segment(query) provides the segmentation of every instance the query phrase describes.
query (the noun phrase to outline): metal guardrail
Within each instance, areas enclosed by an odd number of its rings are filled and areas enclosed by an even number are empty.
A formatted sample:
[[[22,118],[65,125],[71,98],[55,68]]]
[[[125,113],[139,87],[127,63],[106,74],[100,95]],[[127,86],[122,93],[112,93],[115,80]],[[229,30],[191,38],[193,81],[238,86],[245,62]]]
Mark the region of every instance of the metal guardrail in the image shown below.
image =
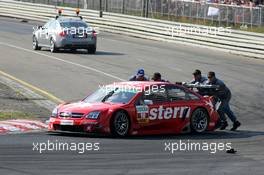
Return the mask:
[[[193,45],[203,47],[215,48],[226,52],[259,58],[264,58],[264,35],[256,33],[238,31],[234,30],[221,28],[221,32],[219,32],[219,28],[213,28],[213,31],[206,26],[178,23],[169,21],[159,20],[126,15],[105,12],[103,18],[99,18],[99,12],[94,10],[82,10],[81,14],[88,23],[95,27],[100,27],[100,30],[124,34],[148,39],[171,42],[179,44]],[[55,7],[51,5],[28,3],[9,0],[0,0],[0,15],[4,16],[20,18],[31,20],[43,21],[44,22],[53,17],[57,14]],[[65,15],[73,15],[75,9],[67,7],[62,7]],[[200,32],[197,32],[198,28]]]
[[[76,7],[88,9],[99,10],[101,9],[106,12],[112,12],[133,15],[152,18],[159,18],[173,21],[181,19],[185,21],[204,23],[210,23],[218,26],[239,25],[251,27],[254,26],[264,26],[264,6],[250,7],[246,6],[230,5],[215,3],[207,3],[206,0],[195,1],[191,0],[123,0],[19,0],[19,1],[39,3],[72,7]]]

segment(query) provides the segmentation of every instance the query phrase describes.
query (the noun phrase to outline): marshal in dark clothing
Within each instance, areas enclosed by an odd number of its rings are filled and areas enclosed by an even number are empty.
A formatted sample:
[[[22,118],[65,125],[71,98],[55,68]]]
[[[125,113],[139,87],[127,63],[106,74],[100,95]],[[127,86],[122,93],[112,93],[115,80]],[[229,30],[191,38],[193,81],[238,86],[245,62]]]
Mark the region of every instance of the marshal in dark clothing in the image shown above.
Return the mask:
[[[218,110],[219,115],[222,122],[222,125],[220,129],[224,130],[228,125],[227,121],[226,120],[226,116],[224,115],[227,115],[233,123],[233,127],[230,129],[233,131],[235,131],[241,124],[237,119],[230,107],[229,102],[231,98],[231,92],[230,90],[225,84],[222,80],[216,78],[215,73],[213,72],[208,72],[208,80],[206,84],[210,85],[214,85],[218,86],[218,88],[212,89],[211,88],[208,95],[211,95],[216,97],[220,99],[221,100],[221,104]]]

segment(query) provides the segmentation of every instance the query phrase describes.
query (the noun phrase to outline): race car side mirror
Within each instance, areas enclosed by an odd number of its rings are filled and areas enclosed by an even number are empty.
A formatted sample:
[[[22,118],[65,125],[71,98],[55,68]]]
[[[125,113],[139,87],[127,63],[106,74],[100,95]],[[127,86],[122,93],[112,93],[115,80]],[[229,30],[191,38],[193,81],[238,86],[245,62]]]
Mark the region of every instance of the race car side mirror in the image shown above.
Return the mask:
[[[144,100],[144,104],[147,105],[152,105],[153,103],[153,101],[151,100]]]

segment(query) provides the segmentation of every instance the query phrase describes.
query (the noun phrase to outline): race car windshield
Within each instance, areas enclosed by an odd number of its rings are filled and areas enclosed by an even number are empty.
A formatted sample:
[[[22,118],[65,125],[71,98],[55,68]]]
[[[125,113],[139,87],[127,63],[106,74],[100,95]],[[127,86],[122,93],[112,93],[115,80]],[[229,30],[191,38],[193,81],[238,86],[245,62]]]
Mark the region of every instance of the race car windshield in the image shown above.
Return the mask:
[[[107,91],[106,89],[102,88],[101,88],[89,96],[85,99],[84,98],[84,102],[91,103],[100,102],[104,102],[117,103],[126,104],[134,97],[137,92],[135,91],[123,91],[117,88],[115,90]]]

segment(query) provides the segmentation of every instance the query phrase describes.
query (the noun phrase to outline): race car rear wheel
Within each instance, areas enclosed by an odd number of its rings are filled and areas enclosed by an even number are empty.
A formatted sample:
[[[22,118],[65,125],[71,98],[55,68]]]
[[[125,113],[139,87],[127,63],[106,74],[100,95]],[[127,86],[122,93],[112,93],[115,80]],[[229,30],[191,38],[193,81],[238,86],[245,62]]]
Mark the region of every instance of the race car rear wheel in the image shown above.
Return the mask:
[[[111,121],[111,132],[113,136],[122,137],[124,137],[128,135],[130,126],[130,120],[128,115],[123,111],[119,111],[115,113]]]
[[[208,114],[206,110],[202,108],[199,108],[197,109],[193,112],[191,117],[190,120],[191,131],[197,133],[201,133],[207,130],[209,123],[209,118]]]
[[[69,50],[73,53],[75,53],[77,50],[78,49],[72,48]]]
[[[33,41],[32,45],[34,50],[40,50],[42,48],[38,46],[38,42],[36,37],[34,35],[33,37]]]
[[[58,49],[57,48],[55,44],[55,42],[51,37],[50,44],[50,51],[53,53],[57,52]]]
[[[96,45],[91,45],[93,46],[89,46],[87,50],[88,53],[91,54],[95,54],[96,52]]]

